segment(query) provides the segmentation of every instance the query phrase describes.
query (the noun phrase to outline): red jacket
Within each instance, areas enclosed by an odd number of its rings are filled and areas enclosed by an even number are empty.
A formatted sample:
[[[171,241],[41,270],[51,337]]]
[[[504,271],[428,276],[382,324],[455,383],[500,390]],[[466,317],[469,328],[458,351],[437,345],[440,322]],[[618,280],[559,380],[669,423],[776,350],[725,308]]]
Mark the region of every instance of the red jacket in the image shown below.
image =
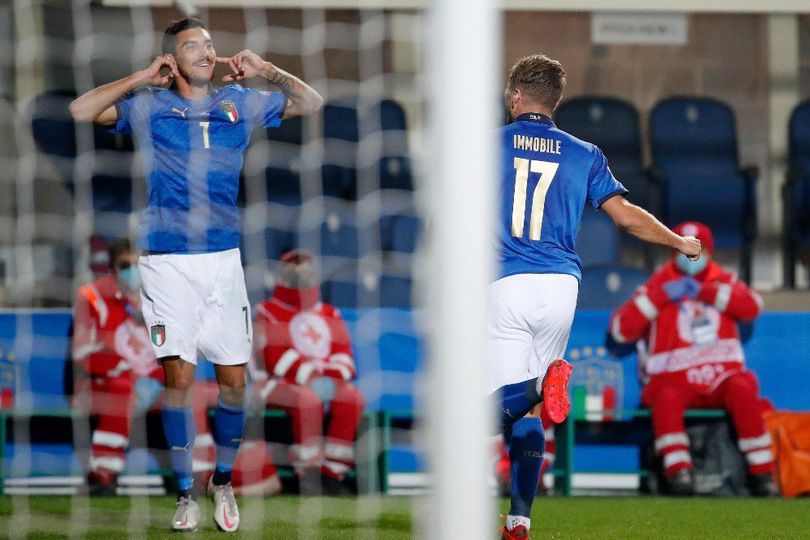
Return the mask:
[[[325,376],[343,380],[352,380],[356,373],[351,348],[349,332],[337,308],[319,301],[316,289],[298,290],[277,285],[271,298],[258,304],[254,329],[254,341],[258,360],[263,362],[268,375],[283,378],[289,383],[304,385],[316,376]]]
[[[762,308],[761,296],[731,273],[724,270],[712,260],[705,269],[694,277],[701,285],[697,299],[682,299],[676,302],[669,299],[664,289],[664,284],[685,276],[671,260],[655,273],[645,285],[641,286],[630,300],[613,313],[610,322],[610,334],[619,343],[639,342],[639,359],[641,376],[645,383],[656,377],[684,380],[702,393],[710,393],[724,379],[735,372],[744,370],[744,356],[736,321],[751,321],[758,316]]]
[[[155,371],[158,367],[150,342],[149,333],[144,325],[135,321],[132,316],[133,310],[126,297],[120,290],[116,278],[110,274],[81,287],[77,293],[74,309],[74,331],[71,343],[73,357],[92,377],[117,377],[123,375],[148,375]]]

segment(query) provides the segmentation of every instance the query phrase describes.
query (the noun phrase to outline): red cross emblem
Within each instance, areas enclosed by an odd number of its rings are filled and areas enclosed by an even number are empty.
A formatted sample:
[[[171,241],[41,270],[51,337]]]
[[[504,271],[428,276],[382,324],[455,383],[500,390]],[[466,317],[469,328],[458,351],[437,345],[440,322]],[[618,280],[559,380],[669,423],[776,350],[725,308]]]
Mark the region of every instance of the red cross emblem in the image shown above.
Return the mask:
[[[320,340],[322,336],[315,329],[311,324],[307,324],[303,335],[312,341],[313,344],[317,344]]]

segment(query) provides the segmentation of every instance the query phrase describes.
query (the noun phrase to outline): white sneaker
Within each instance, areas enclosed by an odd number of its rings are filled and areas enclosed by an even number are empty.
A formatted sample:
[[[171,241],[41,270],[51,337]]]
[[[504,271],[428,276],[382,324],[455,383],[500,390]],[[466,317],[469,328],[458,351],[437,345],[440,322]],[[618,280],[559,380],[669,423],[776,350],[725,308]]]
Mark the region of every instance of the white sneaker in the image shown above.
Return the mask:
[[[197,530],[200,520],[200,509],[197,503],[193,499],[182,497],[177,502],[177,509],[172,519],[172,530],[179,532],[191,532]]]
[[[240,522],[240,516],[233,490],[230,482],[224,485],[213,485],[213,477],[209,480],[208,487],[208,491],[211,496],[214,503],[214,519],[217,526],[220,530],[227,532],[233,532],[238,529]]]

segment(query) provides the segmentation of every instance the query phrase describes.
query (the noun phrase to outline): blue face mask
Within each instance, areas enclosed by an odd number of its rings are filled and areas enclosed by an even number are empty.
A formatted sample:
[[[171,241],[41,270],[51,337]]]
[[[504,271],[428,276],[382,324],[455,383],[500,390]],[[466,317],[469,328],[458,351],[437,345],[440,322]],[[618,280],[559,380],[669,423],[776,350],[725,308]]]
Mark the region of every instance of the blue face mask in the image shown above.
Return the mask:
[[[139,273],[136,267],[130,266],[119,271],[117,275],[118,282],[122,289],[128,292],[138,292],[141,286],[141,281]]]
[[[685,254],[680,253],[676,256],[675,263],[678,268],[689,276],[694,276],[702,271],[706,266],[708,262],[707,258],[703,256],[696,260],[690,260]]]

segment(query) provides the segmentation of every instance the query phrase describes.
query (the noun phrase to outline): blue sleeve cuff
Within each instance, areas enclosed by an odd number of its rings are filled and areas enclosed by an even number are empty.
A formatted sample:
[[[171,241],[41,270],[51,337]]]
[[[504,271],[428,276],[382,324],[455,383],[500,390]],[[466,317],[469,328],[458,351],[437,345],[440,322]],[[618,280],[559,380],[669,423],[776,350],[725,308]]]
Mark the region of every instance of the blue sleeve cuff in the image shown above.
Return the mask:
[[[618,195],[622,196],[626,196],[630,191],[625,188],[621,188],[616,190],[605,195],[596,201],[597,202],[593,205],[594,209],[600,208],[602,204],[611,198]]]

